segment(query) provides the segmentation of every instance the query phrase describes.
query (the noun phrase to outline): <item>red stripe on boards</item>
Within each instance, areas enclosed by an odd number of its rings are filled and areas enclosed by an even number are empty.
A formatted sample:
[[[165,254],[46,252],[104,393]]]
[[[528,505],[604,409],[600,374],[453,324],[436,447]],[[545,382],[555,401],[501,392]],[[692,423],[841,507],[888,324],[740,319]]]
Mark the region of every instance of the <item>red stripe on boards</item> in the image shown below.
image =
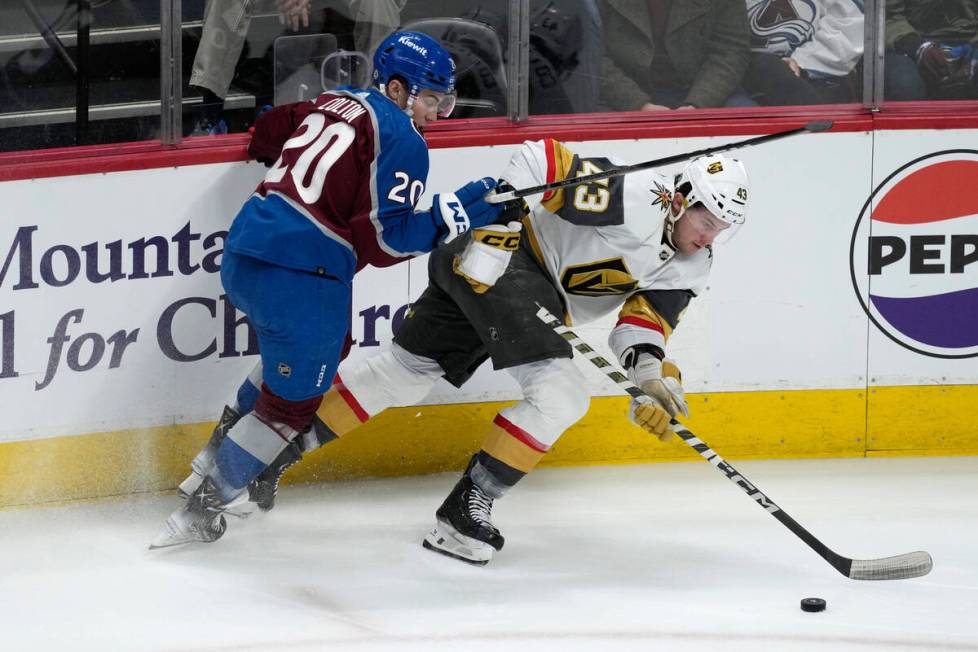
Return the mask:
[[[680,117],[676,112],[658,114],[638,111],[630,112],[532,116],[521,124],[511,124],[504,118],[459,119],[442,122],[427,128],[425,136],[431,149],[519,144],[525,141],[551,138],[566,142],[582,142],[598,140],[665,139],[728,136],[748,137],[799,127],[812,120],[831,119],[834,123],[830,133],[915,129],[978,129],[978,113],[975,102],[919,102],[887,104],[881,112],[870,111],[857,104],[792,107],[761,107],[749,109],[701,109]],[[246,147],[250,137],[247,133],[186,138],[177,146],[161,145],[160,140],[0,153],[0,182],[31,179],[241,161],[249,160]],[[817,134],[811,138],[824,138],[826,134]]]
[[[180,146],[164,146],[158,141],[150,141],[0,153],[0,182],[19,180],[70,176],[220,163],[248,162],[247,144],[250,139],[250,134],[234,134],[223,136],[210,136],[186,138]]]

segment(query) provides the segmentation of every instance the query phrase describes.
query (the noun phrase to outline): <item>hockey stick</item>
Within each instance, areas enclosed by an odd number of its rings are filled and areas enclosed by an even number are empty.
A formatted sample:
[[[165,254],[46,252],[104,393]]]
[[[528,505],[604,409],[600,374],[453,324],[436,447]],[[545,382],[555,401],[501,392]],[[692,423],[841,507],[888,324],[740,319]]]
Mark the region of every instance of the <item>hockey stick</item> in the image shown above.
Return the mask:
[[[674,163],[692,159],[697,157],[773,141],[799,134],[821,132],[830,129],[833,123],[829,120],[811,121],[803,127],[747,139],[727,144],[679,154],[635,164],[614,167],[607,170],[523,189],[514,190],[488,196],[484,199],[491,204],[506,202],[513,199],[546,192],[570,186],[574,186],[597,180],[620,176],[633,172],[668,165]]]
[[[829,548],[785,512],[759,489],[684,426],[673,420],[673,430],[689,445],[739,487],[752,499],[784,525],[844,576],[857,580],[885,580],[904,579],[924,576],[931,571],[933,564],[931,556],[923,550],[879,559],[857,560],[841,556]],[[641,389],[631,382],[617,364],[610,362],[597,353],[544,307],[538,304],[537,317],[570,343],[573,347],[633,398],[647,396]]]

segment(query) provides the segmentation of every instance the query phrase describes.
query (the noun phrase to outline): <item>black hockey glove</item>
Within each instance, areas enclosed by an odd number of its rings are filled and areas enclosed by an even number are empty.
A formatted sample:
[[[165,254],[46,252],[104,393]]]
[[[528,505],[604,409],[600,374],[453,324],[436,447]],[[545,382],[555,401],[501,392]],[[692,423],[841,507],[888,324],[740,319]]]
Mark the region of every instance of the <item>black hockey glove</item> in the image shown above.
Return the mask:
[[[498,224],[507,225],[511,222],[521,222],[523,218],[529,215],[530,210],[524,198],[517,198],[503,203],[503,211],[493,223]],[[497,182],[496,192],[501,193],[510,192],[515,190],[512,185],[500,178]]]

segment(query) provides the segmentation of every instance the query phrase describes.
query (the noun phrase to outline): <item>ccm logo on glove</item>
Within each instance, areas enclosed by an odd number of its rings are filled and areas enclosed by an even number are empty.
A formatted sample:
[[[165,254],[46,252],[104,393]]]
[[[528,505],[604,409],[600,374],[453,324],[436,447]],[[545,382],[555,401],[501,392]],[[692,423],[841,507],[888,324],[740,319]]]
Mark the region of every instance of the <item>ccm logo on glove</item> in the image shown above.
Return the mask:
[[[472,231],[472,238],[466,245],[461,254],[454,257],[453,271],[464,278],[475,292],[479,294],[483,293],[493,286],[506,271],[512,254],[519,248],[522,224],[515,221],[506,225],[492,224]]]
[[[504,234],[486,228],[484,229],[478,229],[473,231],[473,239],[486,245],[506,251],[516,251],[519,246],[521,238],[520,233]]]

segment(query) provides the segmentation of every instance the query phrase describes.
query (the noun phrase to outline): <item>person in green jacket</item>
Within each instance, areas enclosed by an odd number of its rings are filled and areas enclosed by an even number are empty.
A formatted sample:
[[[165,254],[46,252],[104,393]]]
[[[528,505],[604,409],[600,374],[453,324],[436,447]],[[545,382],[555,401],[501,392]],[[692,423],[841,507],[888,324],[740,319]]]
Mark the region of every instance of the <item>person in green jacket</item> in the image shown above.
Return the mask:
[[[605,38],[605,55],[602,63],[601,104],[607,111],[654,110],[756,105],[740,87],[750,59],[750,39],[745,0],[607,0],[601,4]]]
[[[885,62],[885,99],[896,100],[937,99],[978,99],[978,0],[886,0],[886,45],[888,50]]]

